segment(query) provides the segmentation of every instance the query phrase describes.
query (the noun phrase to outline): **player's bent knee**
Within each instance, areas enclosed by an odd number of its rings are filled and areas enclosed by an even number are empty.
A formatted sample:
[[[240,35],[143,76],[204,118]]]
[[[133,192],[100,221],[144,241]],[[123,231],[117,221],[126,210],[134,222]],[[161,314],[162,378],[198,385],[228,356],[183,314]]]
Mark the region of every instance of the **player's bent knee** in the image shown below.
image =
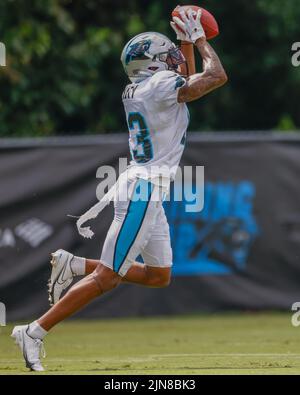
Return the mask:
[[[159,281],[158,284],[159,287],[161,288],[165,288],[169,286],[171,282],[171,276],[162,276]]]
[[[121,277],[112,270],[101,264],[96,268],[96,269],[92,275],[94,279],[97,283],[101,289],[103,293],[107,292],[115,288],[119,285],[121,281]]]
[[[153,286],[157,288],[165,288],[169,286],[170,284],[170,279],[161,279],[157,281]]]
[[[152,268],[148,268],[147,273],[147,274],[149,278],[150,286],[158,288],[164,288],[169,286],[171,281],[171,271],[172,270],[163,268],[163,269]]]

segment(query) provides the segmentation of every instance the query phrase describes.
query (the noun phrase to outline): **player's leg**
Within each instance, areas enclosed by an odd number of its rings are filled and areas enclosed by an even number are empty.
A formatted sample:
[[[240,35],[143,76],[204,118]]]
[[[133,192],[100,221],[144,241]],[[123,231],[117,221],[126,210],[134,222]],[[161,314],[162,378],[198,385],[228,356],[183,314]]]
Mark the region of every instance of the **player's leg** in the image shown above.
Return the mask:
[[[146,271],[143,265],[136,263],[136,258],[140,255],[151,236],[152,229],[154,228],[158,211],[158,202],[153,200],[154,196],[160,197],[157,193],[158,188],[148,181],[141,179],[128,180],[129,185],[128,190],[132,189],[130,204],[118,201],[115,207],[115,219],[105,241],[100,260],[105,265],[111,268],[122,277],[122,281],[130,279],[137,283],[139,280],[145,282]],[[98,262],[91,260],[87,260],[86,266],[86,270],[92,270]],[[146,196],[139,198],[142,190]]]
[[[71,288],[62,299],[37,321],[41,327],[48,331],[54,327],[58,323],[77,312],[95,298],[115,288],[121,281],[121,277],[108,267],[99,264],[93,273],[85,277]]]
[[[141,253],[143,260],[145,263],[145,271],[147,275],[148,284],[152,284],[157,287],[166,287],[170,284],[172,269],[172,251],[170,237],[169,227],[165,213],[161,203],[154,228],[153,228],[150,239],[143,249]]]
[[[134,284],[152,288],[162,288],[166,287],[170,284],[171,274],[171,268],[157,267],[152,267],[146,264],[142,264],[135,262],[130,268],[125,276],[123,277],[122,282]]]
[[[44,371],[40,361],[40,354],[42,346],[42,341],[50,329],[57,324],[70,316],[85,306],[97,297],[114,288],[120,283],[121,279],[119,275],[109,268],[99,264],[94,273],[84,278],[70,289],[65,296],[46,313],[41,318],[29,325],[17,326],[13,329],[12,335],[22,352],[26,362],[26,366],[32,370],[39,371]]]
[[[136,180],[133,190],[133,196],[141,186],[147,186],[148,196],[144,201],[140,200],[135,200],[135,195],[132,200],[118,203],[115,208],[115,218],[107,235],[104,245],[100,265],[98,261],[90,262],[90,269],[96,267],[93,273],[87,276],[69,290],[63,298],[42,317],[38,320],[38,324],[46,331],[50,330],[53,326],[76,312],[96,297],[110,290],[116,286],[122,281],[121,277],[132,282],[143,284],[147,283],[152,286],[164,285],[169,282],[170,272],[170,267],[165,267],[161,268],[144,266],[135,262],[136,257],[141,253],[151,237],[151,231],[162,224],[156,224],[156,219],[160,212],[160,205],[157,209],[159,203],[151,200],[154,188],[152,184],[144,180]],[[150,249],[146,254],[150,261],[150,254],[154,252]],[[155,259],[152,255],[151,260]]]
[[[143,180],[136,180],[133,184],[133,199],[135,199],[139,188],[146,184],[148,194],[146,200],[130,200],[123,202],[117,202],[115,209],[115,217],[105,241],[102,253],[101,263],[94,272],[83,279],[69,290],[65,296],[44,315],[38,320],[27,326],[19,326],[14,328],[12,335],[22,351],[27,366],[33,370],[43,370],[39,356],[43,338],[52,327],[79,310],[97,297],[117,286],[121,281],[121,277],[125,276],[130,267],[134,262],[136,258],[142,251],[143,246],[147,243],[147,235],[151,235],[151,231],[152,227],[155,223],[156,213],[156,203],[151,201],[152,192],[154,188],[152,184]]]
[[[147,228],[147,236],[143,236],[143,231],[140,235],[141,239],[140,250],[144,263],[144,264],[134,262],[123,277],[121,282],[131,283],[151,287],[159,288],[166,287],[170,284],[172,261],[172,251],[170,241],[169,227],[162,204],[161,202],[157,202],[155,209],[155,220],[151,229]]]
[[[125,283],[130,283],[144,286],[148,287],[159,288],[168,286],[170,282],[171,272],[171,268],[167,267],[154,267],[147,265],[147,262],[144,264],[135,261],[121,281]],[[100,263],[100,261],[96,260],[86,259],[85,267],[86,275],[91,274]]]
[[[142,285],[148,287],[158,288],[167,286],[170,282],[171,268],[159,267],[152,267],[146,264],[143,264],[135,261],[122,279],[122,282],[135,284]],[[92,273],[100,263],[100,260],[85,259],[85,274],[88,275]]]
[[[101,264],[100,260],[87,259],[85,258],[74,256],[66,251],[60,250],[53,254],[52,261],[52,271],[51,278],[49,282],[49,301],[51,306],[55,304],[59,301],[64,290],[68,288],[73,281],[74,278],[78,276],[86,276],[92,274],[97,268]],[[158,288],[167,286],[170,281],[171,270],[167,268],[153,267],[143,264],[136,262],[134,262],[126,274],[122,279],[122,282],[136,284],[148,287]]]
[[[159,202],[155,215],[155,220],[151,226],[151,231],[147,226],[147,236],[141,231],[138,238],[135,243],[136,246],[140,246],[144,264],[136,262],[132,263],[122,279],[122,282],[140,285],[148,287],[159,288],[167,287],[170,283],[171,278],[172,256],[172,251],[170,239],[170,231],[166,216],[161,202]],[[85,263],[85,269],[88,273],[96,268],[100,261],[87,259]]]
[[[151,237],[149,231],[142,241],[142,234],[140,237],[142,244],[146,243],[147,238],[149,239],[143,250],[143,256],[145,264],[135,262],[131,264],[129,269],[123,277],[122,282],[137,284],[150,287],[164,287],[169,284],[171,275],[172,255],[170,240],[169,228],[163,207],[159,202],[159,209],[151,231]],[[75,276],[89,275],[94,272],[100,262],[99,260],[86,259],[81,257],[77,257],[63,250],[59,250],[54,254],[52,262],[55,265],[52,272],[56,270],[59,275],[50,277],[56,277],[56,282],[50,282],[50,301],[58,301],[63,290],[67,288],[74,275]],[[106,241],[106,245],[104,250],[112,252],[114,249],[115,236],[119,231],[116,225],[116,229],[110,231]],[[111,255],[107,260],[112,260]],[[121,212],[123,208],[121,204],[121,208]]]

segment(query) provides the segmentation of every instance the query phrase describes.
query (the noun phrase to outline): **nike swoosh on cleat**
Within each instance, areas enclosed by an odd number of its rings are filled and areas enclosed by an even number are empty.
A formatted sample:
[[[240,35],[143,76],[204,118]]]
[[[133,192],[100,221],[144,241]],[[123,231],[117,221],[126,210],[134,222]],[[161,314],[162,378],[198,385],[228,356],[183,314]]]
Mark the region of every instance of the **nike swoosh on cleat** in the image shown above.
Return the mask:
[[[66,263],[63,268],[62,270],[63,272],[64,273],[60,272],[62,273],[61,278],[60,280],[60,275],[58,276],[57,281],[58,283],[58,281],[62,281],[64,282],[68,280],[69,279],[64,279],[64,275],[66,271],[67,267],[67,264],[69,263]]]
[[[23,352],[23,356],[25,360],[26,364],[26,366],[27,368],[32,369],[33,364],[30,363],[28,359],[27,354],[25,347],[24,335],[22,333],[22,338],[23,348],[22,346]],[[26,330],[26,334],[28,329],[29,329],[29,324]]]
[[[50,278],[50,284],[51,284],[48,294],[49,292],[49,296],[51,300],[50,299],[50,304],[53,305],[54,303],[54,288],[56,283],[60,284],[59,283],[58,281],[61,274],[64,268],[59,272],[59,273],[55,280],[52,283]],[[61,284],[59,285],[64,285],[62,284]]]
[[[54,289],[56,284],[63,286],[69,279],[65,279],[65,280],[63,279],[66,269],[67,265],[66,263],[59,273],[56,278],[51,285],[49,292],[49,296],[51,300],[50,299],[50,304],[54,305]]]
[[[61,270],[54,281],[53,282],[53,286],[55,283],[59,283],[60,277],[62,278],[62,281],[66,282],[64,281],[67,281],[63,279],[63,276],[65,272],[66,268],[66,264]],[[50,280],[51,282],[51,279]]]

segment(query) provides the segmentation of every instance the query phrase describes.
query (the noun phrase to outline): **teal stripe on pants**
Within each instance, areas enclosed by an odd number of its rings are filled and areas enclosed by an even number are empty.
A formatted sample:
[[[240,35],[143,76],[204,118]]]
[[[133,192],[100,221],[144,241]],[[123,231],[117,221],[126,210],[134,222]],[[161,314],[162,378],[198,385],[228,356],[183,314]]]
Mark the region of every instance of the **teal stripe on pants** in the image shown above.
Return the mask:
[[[119,272],[134,242],[143,223],[144,217],[145,217],[150,200],[153,187],[153,184],[143,179],[139,179],[136,184],[132,199],[129,204],[126,216],[124,220],[117,239],[115,247],[114,256],[113,268],[116,273]],[[140,194],[143,199],[136,200]]]

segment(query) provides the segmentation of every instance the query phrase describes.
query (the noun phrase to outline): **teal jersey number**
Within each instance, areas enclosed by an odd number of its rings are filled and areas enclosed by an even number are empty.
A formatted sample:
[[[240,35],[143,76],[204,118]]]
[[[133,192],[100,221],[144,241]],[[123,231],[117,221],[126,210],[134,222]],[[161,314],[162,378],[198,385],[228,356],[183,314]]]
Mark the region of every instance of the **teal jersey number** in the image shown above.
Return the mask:
[[[149,130],[146,122],[143,116],[138,112],[129,113],[128,120],[129,131],[138,131],[136,135],[136,145],[132,151],[132,155],[134,160],[138,163],[146,163],[153,158],[153,150]]]

